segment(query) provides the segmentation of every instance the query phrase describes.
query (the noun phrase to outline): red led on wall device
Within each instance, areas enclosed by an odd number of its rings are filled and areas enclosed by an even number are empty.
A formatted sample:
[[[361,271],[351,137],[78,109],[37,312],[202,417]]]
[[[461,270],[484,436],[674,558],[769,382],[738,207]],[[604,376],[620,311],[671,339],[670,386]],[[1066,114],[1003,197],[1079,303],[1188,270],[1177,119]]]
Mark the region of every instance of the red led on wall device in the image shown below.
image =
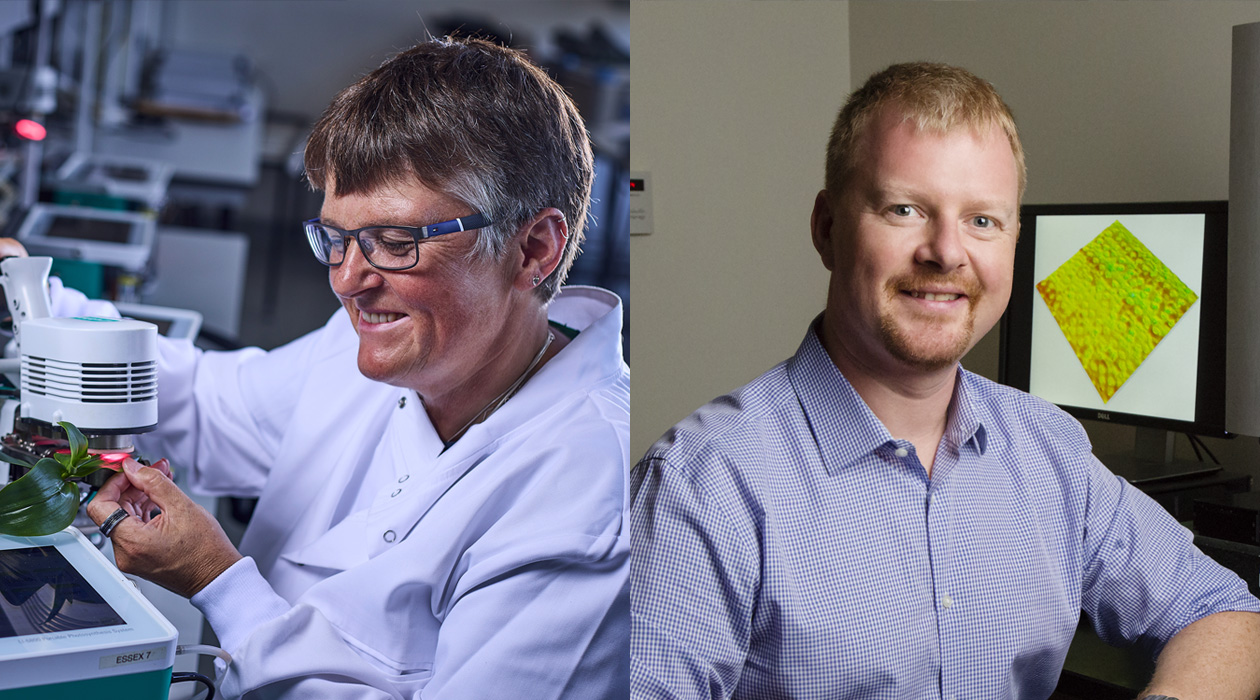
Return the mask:
[[[21,119],[15,124],[14,129],[17,134],[25,139],[33,141],[42,141],[46,136],[46,130],[43,125],[33,120],[27,119]]]

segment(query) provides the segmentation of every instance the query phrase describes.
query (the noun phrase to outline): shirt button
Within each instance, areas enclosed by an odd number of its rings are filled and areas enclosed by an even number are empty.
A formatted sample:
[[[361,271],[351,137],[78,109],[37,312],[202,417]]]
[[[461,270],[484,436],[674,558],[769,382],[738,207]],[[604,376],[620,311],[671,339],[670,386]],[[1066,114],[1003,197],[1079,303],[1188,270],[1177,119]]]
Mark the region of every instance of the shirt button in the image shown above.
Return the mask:
[[[943,597],[942,604],[945,609],[951,609],[953,601],[950,595],[946,593]]]
[[[396,533],[392,530],[388,530],[383,534],[383,538],[385,542],[390,543],[394,542],[396,538]]]
[[[904,448],[897,448],[894,453],[897,457],[902,458],[908,456],[908,450]]]

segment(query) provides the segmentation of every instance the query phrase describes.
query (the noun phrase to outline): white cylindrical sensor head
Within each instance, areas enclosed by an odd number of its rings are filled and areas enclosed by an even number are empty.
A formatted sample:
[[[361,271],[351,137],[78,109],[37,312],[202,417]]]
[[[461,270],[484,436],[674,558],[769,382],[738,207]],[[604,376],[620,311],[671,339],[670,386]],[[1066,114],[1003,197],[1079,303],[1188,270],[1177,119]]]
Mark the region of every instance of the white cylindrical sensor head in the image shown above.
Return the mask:
[[[21,347],[21,416],[53,424],[63,420],[73,424],[86,434],[139,433],[153,429],[157,422],[157,329],[153,324],[129,319],[95,318],[45,318],[29,320],[23,325]]]

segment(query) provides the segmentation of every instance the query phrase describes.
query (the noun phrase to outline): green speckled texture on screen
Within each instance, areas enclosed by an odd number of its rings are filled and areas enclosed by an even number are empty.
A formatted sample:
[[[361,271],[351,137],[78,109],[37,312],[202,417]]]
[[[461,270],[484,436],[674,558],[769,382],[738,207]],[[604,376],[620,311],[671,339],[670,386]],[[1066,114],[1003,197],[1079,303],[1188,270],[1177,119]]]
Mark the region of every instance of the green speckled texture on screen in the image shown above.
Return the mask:
[[[1198,298],[1177,276],[1120,222],[1116,221],[1101,232],[1038,285],[1037,289],[1102,399],[1106,403],[1131,376]]]

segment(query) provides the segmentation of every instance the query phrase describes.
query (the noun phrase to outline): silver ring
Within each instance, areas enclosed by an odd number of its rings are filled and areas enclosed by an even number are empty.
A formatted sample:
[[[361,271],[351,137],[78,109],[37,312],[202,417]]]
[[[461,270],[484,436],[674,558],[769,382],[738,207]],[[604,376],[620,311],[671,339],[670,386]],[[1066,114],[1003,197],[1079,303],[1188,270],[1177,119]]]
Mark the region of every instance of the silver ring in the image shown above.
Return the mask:
[[[99,527],[100,532],[104,537],[109,538],[118,524],[129,515],[124,509],[120,507],[109,516],[105,520]]]

